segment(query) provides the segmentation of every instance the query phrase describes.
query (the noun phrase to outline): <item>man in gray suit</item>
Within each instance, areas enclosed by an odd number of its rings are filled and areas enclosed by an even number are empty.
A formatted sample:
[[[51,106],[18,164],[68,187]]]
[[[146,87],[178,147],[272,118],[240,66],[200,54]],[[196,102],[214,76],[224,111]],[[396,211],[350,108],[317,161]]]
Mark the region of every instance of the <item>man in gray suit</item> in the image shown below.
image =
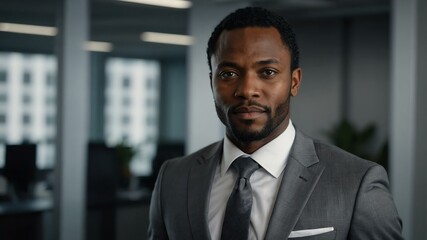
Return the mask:
[[[297,95],[303,73],[298,62],[298,48],[293,31],[284,19],[264,9],[251,7],[237,10],[222,20],[212,33],[207,49],[211,86],[218,117],[226,127],[226,134],[224,139],[187,156],[167,161],[160,170],[152,197],[150,209],[150,223],[148,234],[150,239],[224,239],[381,239],[401,239],[401,223],[389,190],[387,174],[383,168],[375,163],[361,159],[338,148],[312,139],[295,128],[290,118],[290,98]],[[242,164],[251,166],[250,174],[243,176],[243,170]],[[243,201],[246,205],[246,210],[240,210]],[[238,196],[237,204],[231,205],[236,196]]]

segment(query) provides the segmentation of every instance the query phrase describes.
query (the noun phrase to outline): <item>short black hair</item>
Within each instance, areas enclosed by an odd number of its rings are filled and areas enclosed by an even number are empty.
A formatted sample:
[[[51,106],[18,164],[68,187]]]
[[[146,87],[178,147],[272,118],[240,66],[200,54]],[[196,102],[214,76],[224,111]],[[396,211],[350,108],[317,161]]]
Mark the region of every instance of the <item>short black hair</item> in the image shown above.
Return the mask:
[[[230,30],[248,27],[273,27],[277,29],[285,46],[287,46],[291,54],[291,71],[299,67],[299,51],[295,35],[291,27],[284,18],[271,12],[271,11],[258,7],[245,7],[237,10],[227,16],[217,25],[212,33],[208,42],[207,53],[208,63],[210,71],[212,71],[211,60],[212,55],[215,53],[217,46],[217,42],[219,37],[224,30]]]

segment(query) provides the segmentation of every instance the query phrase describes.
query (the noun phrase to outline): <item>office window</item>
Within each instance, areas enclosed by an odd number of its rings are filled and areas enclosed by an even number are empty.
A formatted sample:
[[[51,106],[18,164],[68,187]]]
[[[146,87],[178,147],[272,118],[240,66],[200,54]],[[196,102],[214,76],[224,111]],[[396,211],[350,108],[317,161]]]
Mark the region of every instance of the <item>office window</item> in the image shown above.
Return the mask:
[[[0,93],[0,104],[4,104],[7,103],[7,94],[6,93],[2,93],[1,95]]]
[[[6,83],[7,81],[7,73],[6,71],[2,69],[1,71],[0,69],[0,83]]]
[[[37,144],[37,167],[43,169],[53,167],[54,161],[54,142],[49,142],[48,138],[54,138],[55,128],[55,124],[45,120],[47,115],[53,115],[53,120],[56,107],[54,98],[56,90],[53,83],[56,70],[56,61],[53,55],[32,54],[12,53],[0,52],[0,107],[1,111],[0,118],[0,123],[3,129],[0,132],[0,139],[4,139],[0,145],[0,167],[4,166],[4,152],[6,144],[14,144],[33,143]]]
[[[22,121],[24,125],[29,125],[31,122],[31,116],[28,114],[24,114],[22,118]]]
[[[49,106],[51,106],[55,105],[55,97],[53,96],[47,96],[45,99],[45,104]]]
[[[50,86],[54,86],[56,81],[55,77],[54,77],[53,73],[50,73],[50,72],[46,74],[46,85]]]
[[[46,138],[46,142],[49,144],[53,145],[55,142],[55,138],[51,137],[47,137],[49,138]]]
[[[22,141],[24,143],[30,143],[32,142],[31,138],[32,140],[31,134],[25,133],[27,134],[23,134]]]
[[[6,122],[6,115],[4,114],[0,114],[0,124],[5,124]],[[0,137],[4,138],[4,134],[3,136],[0,136]]]
[[[158,87],[156,86],[156,82],[155,79],[149,78],[148,80],[147,78],[146,85],[147,89],[150,89]]]
[[[123,100],[122,105],[125,107],[129,107],[131,104],[131,98],[129,97],[124,97]]]
[[[106,64],[106,78],[104,116],[104,135],[108,145],[113,146],[124,143],[132,147],[136,150],[136,154],[131,163],[131,169],[134,174],[139,175],[149,175],[151,172],[151,162],[155,156],[157,144],[158,129],[158,116],[159,99],[158,101],[159,90],[160,64],[156,61],[132,59],[109,58]],[[150,102],[152,106],[147,107],[146,102]],[[147,119],[151,119],[148,123]]]
[[[46,125],[51,126],[55,124],[55,116],[46,116]]]
[[[125,76],[123,79],[123,84],[122,82],[123,88],[129,88],[131,84],[131,82],[128,76]]]
[[[126,126],[126,125],[130,124],[130,117],[126,115],[125,114],[122,118],[122,124]]]
[[[24,95],[22,99],[23,103],[23,104],[28,105],[32,102],[32,100],[31,96],[27,95]]]
[[[147,116],[146,123],[147,125],[152,127],[156,127],[157,123],[157,121],[155,117],[153,116],[149,116],[148,118]]]
[[[31,74],[28,72],[24,72],[23,75],[23,81],[24,85],[30,85],[31,83]]]

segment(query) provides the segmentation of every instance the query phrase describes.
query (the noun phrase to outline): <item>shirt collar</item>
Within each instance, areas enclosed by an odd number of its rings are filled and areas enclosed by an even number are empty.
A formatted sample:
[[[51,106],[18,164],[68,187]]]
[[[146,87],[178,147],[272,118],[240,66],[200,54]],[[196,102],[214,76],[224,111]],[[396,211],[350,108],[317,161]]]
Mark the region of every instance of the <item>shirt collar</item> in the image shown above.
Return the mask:
[[[223,153],[221,165],[221,175],[222,177],[231,165],[234,160],[241,156],[249,156],[254,159],[257,163],[269,173],[277,179],[285,168],[291,147],[295,138],[295,129],[290,119],[288,126],[284,132],[283,132],[277,137],[250,155],[247,154],[242,151],[229,140],[226,135],[224,139]]]

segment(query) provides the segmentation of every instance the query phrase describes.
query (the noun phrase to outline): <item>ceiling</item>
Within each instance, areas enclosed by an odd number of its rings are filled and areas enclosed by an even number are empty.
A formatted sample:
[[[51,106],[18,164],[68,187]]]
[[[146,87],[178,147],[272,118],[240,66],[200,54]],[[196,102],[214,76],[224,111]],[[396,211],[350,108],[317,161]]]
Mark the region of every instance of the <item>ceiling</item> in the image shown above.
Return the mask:
[[[161,44],[147,43],[140,41],[139,36],[141,32],[148,31],[184,34],[188,34],[188,24],[190,9],[174,9],[120,2],[116,0],[90,0],[90,40],[110,42],[114,44],[112,55],[131,57],[160,58],[184,57],[187,50],[185,46],[178,46]],[[360,14],[378,11],[389,11],[389,0],[266,0],[250,1],[255,5],[266,7],[280,13],[286,14],[287,18],[303,18],[355,14]],[[56,26],[56,16],[59,0],[2,0],[0,7],[0,22],[6,22],[41,25]],[[54,53],[54,38],[50,37],[0,32],[0,51],[40,52],[45,53]],[[210,0],[218,4],[239,0]]]

